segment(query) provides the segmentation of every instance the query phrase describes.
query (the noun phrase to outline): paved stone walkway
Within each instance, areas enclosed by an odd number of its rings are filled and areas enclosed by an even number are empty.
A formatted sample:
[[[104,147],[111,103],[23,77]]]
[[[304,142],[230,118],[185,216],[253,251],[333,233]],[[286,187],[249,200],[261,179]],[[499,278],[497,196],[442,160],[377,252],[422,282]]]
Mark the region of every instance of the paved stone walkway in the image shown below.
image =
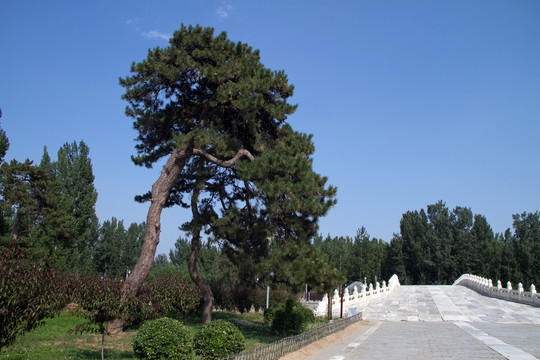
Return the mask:
[[[540,359],[540,308],[482,296],[474,291],[462,286],[401,286],[386,298],[368,305],[362,310],[364,318],[368,323],[329,347],[318,352],[307,359],[314,360],[393,359]]]

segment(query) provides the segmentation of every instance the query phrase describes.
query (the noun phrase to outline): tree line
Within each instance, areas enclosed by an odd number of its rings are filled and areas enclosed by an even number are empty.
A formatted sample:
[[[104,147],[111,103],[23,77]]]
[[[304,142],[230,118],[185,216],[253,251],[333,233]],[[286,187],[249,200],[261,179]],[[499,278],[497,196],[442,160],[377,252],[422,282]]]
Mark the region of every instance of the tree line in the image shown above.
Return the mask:
[[[14,241],[28,257],[38,259],[48,255],[55,267],[83,272],[94,272],[116,277],[125,275],[127,269],[132,269],[138,258],[145,230],[145,224],[133,223],[127,226],[115,217],[100,224],[95,212],[95,206],[98,194],[94,186],[94,178],[88,146],[83,141],[70,143],[66,142],[57,152],[57,160],[53,161],[45,146],[41,162],[37,165],[28,159],[22,162],[17,160],[3,161],[9,146],[9,140],[4,130],[0,129],[0,247],[9,248]]]
[[[442,200],[423,209],[403,213],[400,223],[400,233],[394,235],[390,242],[370,237],[365,228],[359,229],[355,237],[327,237],[323,239],[319,234],[314,240],[314,245],[323,251],[329,258],[332,265],[341,269],[346,273],[347,282],[362,281],[367,278],[368,283],[374,281],[375,276],[387,280],[393,273],[397,274],[402,284],[451,284],[462,274],[468,273],[502,281],[505,287],[508,280],[516,285],[521,281],[525,287],[540,283],[540,212],[514,214],[512,229],[508,229],[503,233],[494,233],[485,216],[473,213],[470,208],[458,206],[451,211]]]

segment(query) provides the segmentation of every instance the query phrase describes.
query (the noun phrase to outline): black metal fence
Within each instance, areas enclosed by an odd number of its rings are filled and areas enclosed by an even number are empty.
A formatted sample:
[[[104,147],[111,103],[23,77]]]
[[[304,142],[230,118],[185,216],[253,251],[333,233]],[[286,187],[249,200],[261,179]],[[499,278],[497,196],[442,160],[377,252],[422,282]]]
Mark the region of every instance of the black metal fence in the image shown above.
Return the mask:
[[[282,339],[276,342],[266,345],[258,347],[254,349],[242,352],[234,356],[221,360],[271,360],[278,359],[307,345],[322,338],[339,331],[362,318],[362,314],[360,313],[350,317],[334,321],[330,323],[304,333],[294,336]]]

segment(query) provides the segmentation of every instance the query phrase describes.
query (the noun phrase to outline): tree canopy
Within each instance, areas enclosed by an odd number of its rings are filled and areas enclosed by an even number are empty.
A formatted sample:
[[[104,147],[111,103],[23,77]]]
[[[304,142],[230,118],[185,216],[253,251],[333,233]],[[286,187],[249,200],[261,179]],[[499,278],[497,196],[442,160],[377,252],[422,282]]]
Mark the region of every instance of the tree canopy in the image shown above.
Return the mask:
[[[217,241],[224,241],[232,258],[247,255],[250,260],[267,251],[269,238],[273,236],[282,241],[304,241],[317,232],[317,221],[335,202],[335,188],[327,187],[325,178],[313,172],[311,156],[314,150],[311,136],[295,132],[285,121],[297,107],[287,102],[294,92],[284,72],[267,69],[261,63],[258,51],[243,43],[229,41],[225,32],[215,36],[212,28],[183,26],[173,34],[168,47],[149,50],[147,58],[131,67],[132,75],[119,81],[127,89],[123,97],[129,104],[125,113],[134,119],[134,128],[138,131],[137,156],[132,157],[135,164],[151,168],[162,157],[169,157],[160,176],[149,193],[137,198],[141,201],[150,201],[145,238],[140,259],[125,288],[125,292],[136,292],[151,267],[159,237],[159,219],[163,207],[179,205],[192,209],[193,218],[182,226],[192,237],[192,254],[190,258],[190,274],[201,289],[207,306],[212,301],[208,283],[198,275],[195,262],[200,249],[200,234],[204,229]]]

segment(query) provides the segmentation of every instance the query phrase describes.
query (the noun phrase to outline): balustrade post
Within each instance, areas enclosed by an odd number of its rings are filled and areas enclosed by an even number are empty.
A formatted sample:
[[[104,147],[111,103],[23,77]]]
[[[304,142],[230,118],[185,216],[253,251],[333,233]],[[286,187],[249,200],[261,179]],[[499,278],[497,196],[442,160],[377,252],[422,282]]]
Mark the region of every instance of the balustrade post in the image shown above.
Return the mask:
[[[356,304],[357,302],[358,304],[359,297],[358,288],[355,286],[354,285],[353,292],[353,298]]]
[[[507,284],[507,295],[510,300],[512,288],[512,285],[510,281],[508,281]]]
[[[339,314],[340,298],[338,289],[335,289],[332,301],[332,318],[334,318],[334,304],[336,304],[338,306],[336,310],[336,312],[338,312]]]
[[[348,310],[350,306],[350,301],[349,297],[350,297],[348,288],[345,288],[344,292],[343,303],[343,311],[344,311],[346,315],[344,316],[348,317],[349,310],[348,312]]]
[[[531,300],[532,304],[535,304],[536,300],[536,294],[537,292],[534,284],[531,284],[530,290],[531,296]]]

